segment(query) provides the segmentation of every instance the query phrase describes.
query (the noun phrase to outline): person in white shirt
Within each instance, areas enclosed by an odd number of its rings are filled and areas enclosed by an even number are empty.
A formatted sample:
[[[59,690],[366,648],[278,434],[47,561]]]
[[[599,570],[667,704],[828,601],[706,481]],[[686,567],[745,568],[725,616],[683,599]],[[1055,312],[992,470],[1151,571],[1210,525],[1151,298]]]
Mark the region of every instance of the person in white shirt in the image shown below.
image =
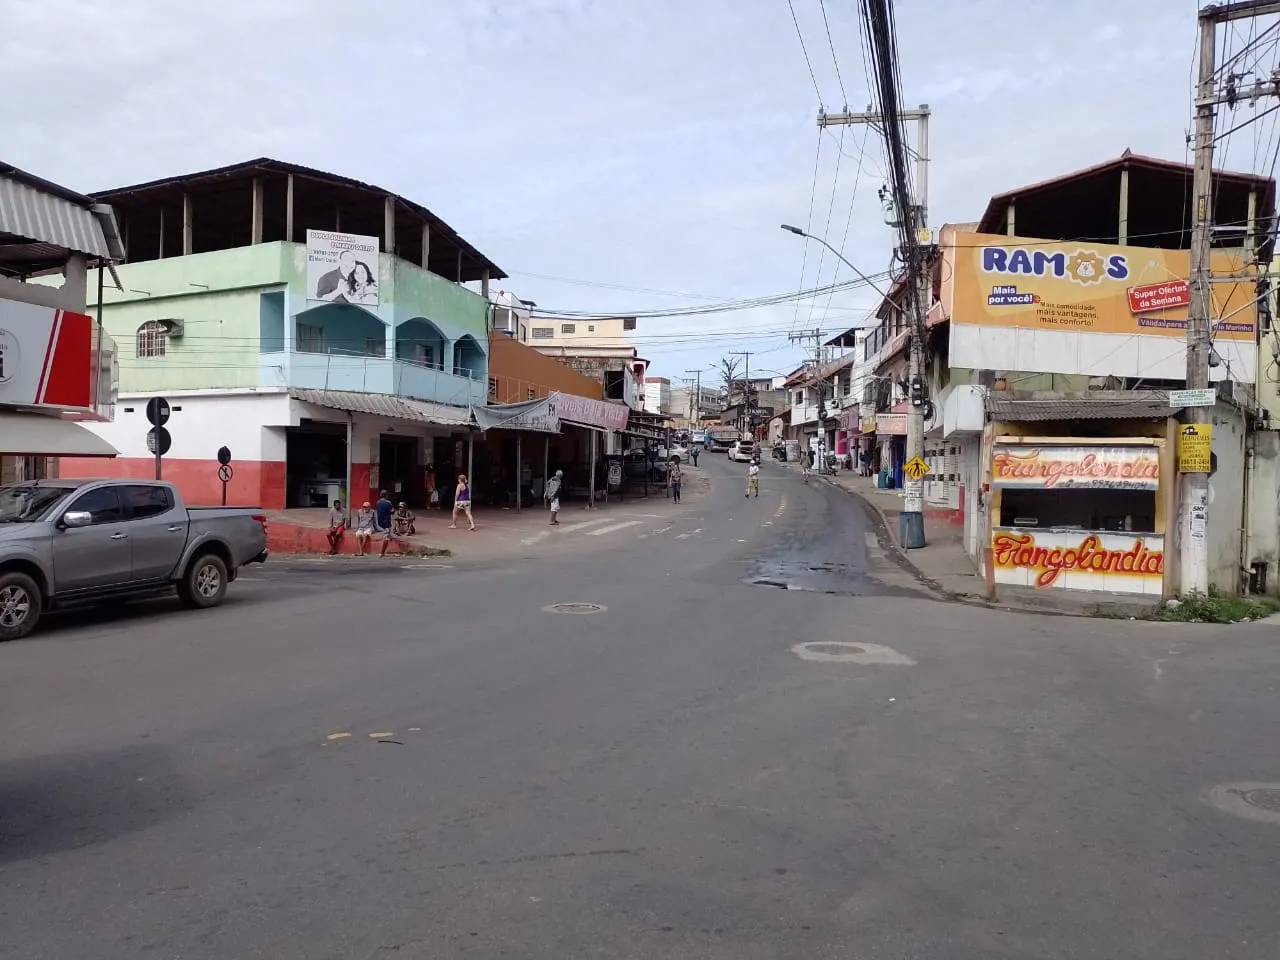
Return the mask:
[[[753,495],[758,498],[759,494],[759,476],[760,468],[757,461],[752,460],[748,468],[748,486],[745,496],[749,497]]]

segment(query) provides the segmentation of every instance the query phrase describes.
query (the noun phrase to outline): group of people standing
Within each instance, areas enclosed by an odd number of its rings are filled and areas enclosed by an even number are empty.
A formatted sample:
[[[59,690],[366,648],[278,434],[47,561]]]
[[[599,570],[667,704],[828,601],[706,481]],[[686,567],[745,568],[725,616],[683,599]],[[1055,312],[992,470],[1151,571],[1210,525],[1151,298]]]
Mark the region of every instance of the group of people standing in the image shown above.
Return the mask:
[[[406,545],[407,538],[416,534],[416,519],[403,500],[393,504],[388,491],[382,490],[375,505],[365,500],[353,517],[348,514],[341,500],[335,500],[330,510],[327,537],[331,556],[339,553],[348,528],[353,528],[356,544],[355,556],[368,556],[371,541],[376,535],[382,538],[380,556],[385,556],[391,544]],[[459,474],[455,491],[450,529],[456,529],[459,516],[465,517],[472,532],[476,530],[471,508],[471,487],[466,474]],[[432,488],[428,504],[439,505],[439,493]]]

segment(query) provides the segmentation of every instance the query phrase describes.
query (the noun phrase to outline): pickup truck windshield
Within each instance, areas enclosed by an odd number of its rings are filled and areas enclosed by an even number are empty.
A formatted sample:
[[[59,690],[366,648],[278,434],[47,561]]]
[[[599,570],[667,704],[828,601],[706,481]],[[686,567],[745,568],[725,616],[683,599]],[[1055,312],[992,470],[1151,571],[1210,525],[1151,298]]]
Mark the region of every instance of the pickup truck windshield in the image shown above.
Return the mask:
[[[37,521],[56,503],[69,493],[73,487],[24,484],[18,484],[0,487],[0,523],[27,523]]]

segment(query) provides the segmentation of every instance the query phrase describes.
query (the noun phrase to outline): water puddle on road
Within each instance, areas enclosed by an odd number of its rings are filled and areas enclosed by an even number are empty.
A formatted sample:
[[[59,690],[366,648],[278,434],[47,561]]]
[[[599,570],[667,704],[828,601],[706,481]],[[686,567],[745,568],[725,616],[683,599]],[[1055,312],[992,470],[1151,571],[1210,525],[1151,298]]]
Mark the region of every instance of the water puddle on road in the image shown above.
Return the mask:
[[[891,586],[877,580],[865,564],[829,562],[816,562],[811,558],[761,558],[743,582],[750,585],[771,587],[779,589],[843,596],[915,596],[915,591]]]

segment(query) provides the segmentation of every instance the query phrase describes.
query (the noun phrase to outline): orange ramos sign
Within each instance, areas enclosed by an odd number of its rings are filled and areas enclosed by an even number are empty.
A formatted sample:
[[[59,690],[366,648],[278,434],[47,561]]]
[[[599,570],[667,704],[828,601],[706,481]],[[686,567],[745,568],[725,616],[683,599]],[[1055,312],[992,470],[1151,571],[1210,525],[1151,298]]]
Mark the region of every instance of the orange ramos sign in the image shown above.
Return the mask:
[[[954,247],[945,252],[954,259],[952,324],[1085,333],[1182,337],[1186,334],[1189,300],[1190,259],[1188,251],[1101,244],[1085,241],[1051,241],[987,234],[957,234]],[[1256,273],[1242,255],[1221,250],[1212,252],[1211,320],[1215,339],[1253,341],[1256,335]]]
[[[1049,531],[1042,534],[1019,530],[995,530],[992,537],[993,557],[998,582],[1025,583],[1029,574],[1030,584],[1039,587],[1053,587],[1064,573],[1084,574],[1099,581],[1095,584],[1080,584],[1085,589],[1126,590],[1130,592],[1145,592],[1140,585],[1132,586],[1133,579],[1161,579],[1164,571],[1163,537]]]
[[[1009,445],[996,445],[992,455],[992,482],[994,486],[1040,489],[1069,488],[1086,488],[1148,490],[1158,490],[1160,474],[1158,452],[1154,447],[1142,446],[1088,447],[1063,446],[1037,447]]]

